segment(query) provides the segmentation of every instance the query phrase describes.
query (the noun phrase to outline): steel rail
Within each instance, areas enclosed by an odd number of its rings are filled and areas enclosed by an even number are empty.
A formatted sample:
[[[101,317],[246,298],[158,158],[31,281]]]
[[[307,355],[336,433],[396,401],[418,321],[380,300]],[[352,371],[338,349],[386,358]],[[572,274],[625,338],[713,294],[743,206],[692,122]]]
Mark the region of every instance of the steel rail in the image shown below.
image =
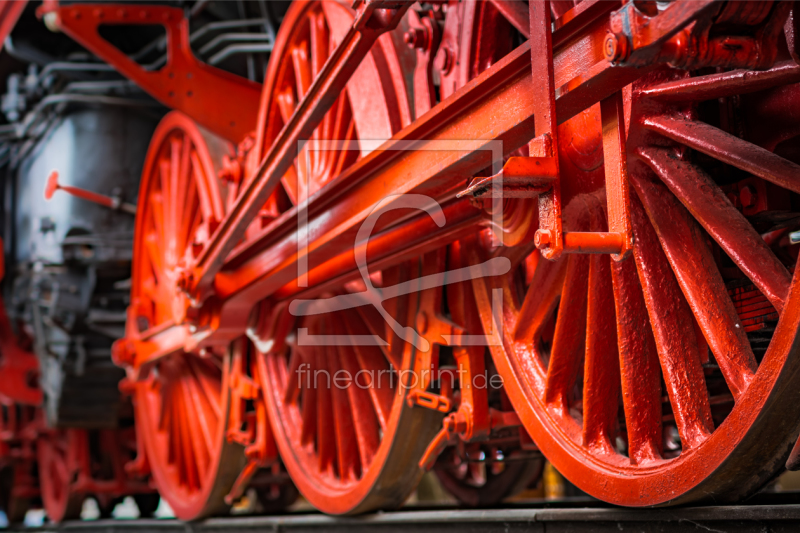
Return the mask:
[[[351,533],[382,531],[406,531],[447,532],[463,530],[486,532],[615,531],[637,530],[643,532],[761,530],[777,531],[791,530],[800,526],[800,504],[727,505],[673,509],[626,509],[606,507],[601,503],[584,498],[571,501],[530,504],[526,507],[516,506],[503,509],[460,510],[443,508],[422,510],[406,510],[353,517],[337,517],[318,514],[291,513],[278,516],[253,516],[214,518],[199,522],[187,523],[175,520],[117,520],[71,521],[58,526],[18,529],[27,532],[43,531],[125,533],[144,531],[151,532],[213,533],[224,532],[305,531],[346,532]]]

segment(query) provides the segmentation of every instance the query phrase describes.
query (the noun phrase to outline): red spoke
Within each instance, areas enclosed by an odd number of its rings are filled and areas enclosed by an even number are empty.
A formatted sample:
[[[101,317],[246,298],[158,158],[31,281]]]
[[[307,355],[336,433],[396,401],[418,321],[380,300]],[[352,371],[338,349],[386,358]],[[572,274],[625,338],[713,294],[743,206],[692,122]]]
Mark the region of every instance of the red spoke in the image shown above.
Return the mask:
[[[156,235],[150,234],[145,237],[145,247],[147,255],[152,267],[156,280],[159,285],[165,284],[164,273],[165,269],[162,260],[162,251],[158,246],[155,236]]]
[[[371,306],[359,306],[356,310],[360,319],[366,326],[364,334],[371,335],[377,339],[385,340],[385,328],[386,324],[383,318],[377,310]],[[392,352],[385,342],[380,345],[380,348],[387,360],[391,361]],[[398,359],[395,369],[402,363]]]
[[[179,405],[180,407],[181,420],[180,425],[182,432],[182,452],[183,466],[187,473],[188,485],[193,488],[197,488],[201,486],[201,475],[199,471],[199,466],[201,458],[197,456],[196,447],[199,443],[194,440],[198,437],[192,430],[196,422],[191,414],[190,405],[188,402],[187,387],[184,381],[180,396],[181,400]]]
[[[348,136],[348,132],[354,125],[345,88],[345,92],[339,97],[335,110],[335,118],[332,129],[330,139],[344,144]],[[348,159],[348,151],[345,149],[350,147],[345,145],[342,150],[336,152],[331,156],[335,156],[334,163],[331,167],[333,169],[343,166],[339,161]],[[334,169],[330,176],[339,175]]]
[[[182,145],[181,140],[173,137],[170,141],[169,170],[169,183],[170,197],[169,210],[167,214],[169,225],[170,252],[176,261],[183,250],[179,246],[180,233],[179,229],[181,226],[180,217],[184,208],[182,201],[185,193],[184,189],[180,187],[180,179],[181,169],[180,169]]]
[[[750,223],[730,202],[723,191],[702,171],[690,163],[673,158],[667,149],[643,148],[638,151],[638,155],[657,173],[662,180],[739,267],[764,294],[780,314],[788,294],[791,276]]]
[[[55,474],[56,482],[57,486],[66,489],[69,485],[71,476],[66,464],[66,457],[62,455],[54,458],[51,463],[52,468]],[[54,455],[58,454],[57,450],[53,449],[50,453]]]
[[[615,453],[616,426],[619,402],[620,377],[613,289],[608,255],[591,256],[588,286],[586,345],[583,396],[583,444],[604,453]]]
[[[566,257],[557,261],[539,260],[528,290],[518,315],[514,336],[515,340],[534,342],[538,338],[541,329],[549,319],[561,295],[567,270],[568,259]]]
[[[643,204],[686,298],[701,328],[734,397],[739,398],[751,382],[757,369],[757,363],[738,316],[702,232],[689,213],[669,192],[665,185],[636,172],[631,180]]]
[[[769,151],[705,123],[665,116],[647,117],[642,124],[648,128],[696,150],[793,192],[800,193],[800,166]]]
[[[372,406],[382,429],[386,429],[389,419],[394,396],[394,391],[391,384],[396,374],[390,368],[384,355],[380,350],[373,346],[353,345],[359,370],[363,370],[370,383],[368,391]],[[367,328],[356,317],[348,318],[346,325],[348,333],[352,335],[363,335],[367,334]]]
[[[337,377],[353,377],[339,372],[344,368],[341,363],[342,358],[348,356],[344,353],[345,347],[335,346],[331,351],[328,363],[333,382],[332,393],[338,471],[340,480],[358,479],[360,472],[358,440],[356,435],[348,391],[353,386],[340,381]]]
[[[316,361],[315,370],[314,381],[312,386],[316,388],[317,406],[316,410],[317,420],[316,438],[318,461],[318,467],[321,472],[329,472],[336,458],[335,429],[331,390],[330,389],[332,377],[328,365],[327,356],[323,350],[315,349]]]
[[[212,426],[209,420],[209,408],[213,410],[213,407],[200,391],[199,386],[193,374],[186,377],[188,383],[189,395],[191,398],[191,405],[195,405],[195,410],[196,416],[191,417],[195,423],[199,424],[199,431],[195,431],[193,442],[199,444],[200,440],[197,436],[202,436],[202,440],[205,445],[203,459],[208,460],[207,454],[213,449],[214,433],[216,427]],[[214,416],[214,426],[219,419],[216,410],[212,416]],[[197,457],[202,457],[199,453]]]
[[[338,159],[331,175],[333,177],[337,176],[341,174],[349,158],[350,150],[343,150],[340,157]],[[346,131],[343,137],[344,141],[345,147],[349,147],[356,140],[355,121],[349,121]]]
[[[219,218],[216,217],[215,210],[212,201],[209,180],[216,180],[215,176],[206,176],[198,156],[194,151],[191,155],[192,165],[192,170],[195,181],[197,185],[197,191],[200,204],[200,208],[205,221],[221,218],[221,212]]]
[[[557,318],[556,327],[547,373],[545,392],[545,402],[549,404],[557,404],[557,408],[567,411],[569,397],[584,362],[584,349],[586,337],[586,318],[587,288],[589,268],[589,257],[585,255],[570,255],[568,261]]]
[[[664,102],[694,102],[728,97],[765,90],[774,87],[787,84],[800,82],[800,66],[793,61],[789,60],[776,63],[774,67],[765,71],[754,71],[746,69],[739,69],[726,72],[694,77],[689,77],[668,82],[648,88],[642,91],[640,95],[652,97]]]
[[[365,373],[361,372],[352,348],[346,349],[342,347],[339,352],[341,368],[346,371],[352,381],[346,390],[348,397],[352,420],[354,424],[358,447],[361,470],[366,470],[372,462],[372,458],[380,443],[378,418],[373,404],[374,400],[370,394],[373,384],[364,379]]]
[[[308,386],[304,383],[301,401],[302,418],[301,429],[301,444],[312,443],[317,434],[317,388],[313,384],[314,376],[310,374],[303,377],[307,383],[309,379],[312,386]],[[315,368],[315,358],[310,358],[312,365],[309,371],[313,372]]]
[[[394,298],[387,299],[382,303],[387,313],[402,325],[408,324],[409,316],[409,308],[415,308],[417,295],[412,293]],[[394,368],[399,370],[402,366],[403,357],[405,348],[403,341],[395,335],[389,324],[383,321],[383,332],[382,336],[389,344],[389,353],[388,358]],[[407,262],[382,271],[382,287],[390,287],[410,280],[412,276],[412,269]],[[415,270],[414,275],[419,273]]]
[[[660,372],[658,355],[634,260],[630,258],[621,262],[614,262],[611,269],[614,289],[622,395],[628,442],[628,454],[633,464],[639,465],[659,459],[662,439],[662,414]]]
[[[288,122],[294,112],[296,105],[296,101],[294,97],[294,94],[291,88],[287,87],[277,94],[276,100],[281,118],[284,124]]]
[[[163,238],[164,238],[162,250],[164,264],[172,266],[175,262],[174,251],[175,242],[174,241],[175,234],[172,224],[173,219],[170,210],[172,206],[172,195],[173,191],[170,188],[169,177],[170,179],[170,162],[163,159],[160,163],[161,193],[162,197],[161,210],[162,208],[161,220],[163,224]]]
[[[175,431],[170,437],[176,442],[176,449],[175,462],[184,484],[191,488],[197,485],[190,459],[192,454],[191,449],[191,437],[186,434],[188,421],[186,419],[186,412],[184,406],[184,389],[182,381],[177,381],[174,383],[175,393],[173,403],[170,407],[174,410],[174,415],[172,418],[175,424]]]
[[[328,41],[327,28],[324,16],[321,12],[313,15],[309,18],[310,40],[310,54],[311,72],[312,78],[315,78],[321,69],[328,57]],[[320,147],[320,138],[324,133],[331,116],[331,110],[322,119],[319,126],[312,133],[312,145],[314,149],[310,155],[313,162],[311,173],[315,176],[323,176],[323,171],[321,165],[325,153],[319,151]]]
[[[199,199],[196,180],[187,178],[188,180],[186,185],[185,198],[186,198],[183,211],[183,216],[179,217],[180,223],[180,231],[178,235],[178,248],[183,251],[194,242],[194,230],[200,223],[202,219],[199,207]],[[190,166],[190,162],[187,161],[187,172],[191,171]]]
[[[195,360],[192,356],[186,356],[187,367],[191,369],[191,373],[200,385],[200,389],[202,390],[207,401],[208,406],[213,410],[217,420],[221,420],[223,415],[220,403],[221,386],[219,375],[214,371],[209,371],[207,363]]]
[[[295,403],[299,395],[302,384],[301,383],[303,375],[307,368],[304,363],[308,364],[299,346],[295,345],[290,351],[288,366],[280,365],[281,375],[280,384],[283,388],[283,401],[286,403]],[[283,368],[286,369],[284,373]]]
[[[659,243],[655,232],[647,219],[642,206],[636,197],[631,197],[631,217],[637,243],[634,249],[636,262],[667,390],[684,449],[694,448],[704,441],[713,430],[709,400],[695,334],[692,314]]]
[[[196,402],[198,401],[195,385],[190,378],[188,378],[184,390],[184,396],[182,400],[187,409],[185,422],[187,435],[192,453],[187,459],[189,467],[195,474],[199,480],[206,468],[209,459],[208,452],[211,441],[210,434],[206,434],[207,426],[207,421],[201,408],[188,411],[189,406],[197,406]]]
[[[162,251],[162,255],[166,245],[164,222],[163,216],[164,210],[163,193],[152,193],[149,199],[151,204],[149,208],[153,231],[148,234],[148,238],[155,237],[158,248]]]
[[[307,92],[313,80],[313,76],[309,62],[308,42],[304,41],[296,46],[292,51],[291,57],[295,81],[295,85],[298,100],[303,98]]]

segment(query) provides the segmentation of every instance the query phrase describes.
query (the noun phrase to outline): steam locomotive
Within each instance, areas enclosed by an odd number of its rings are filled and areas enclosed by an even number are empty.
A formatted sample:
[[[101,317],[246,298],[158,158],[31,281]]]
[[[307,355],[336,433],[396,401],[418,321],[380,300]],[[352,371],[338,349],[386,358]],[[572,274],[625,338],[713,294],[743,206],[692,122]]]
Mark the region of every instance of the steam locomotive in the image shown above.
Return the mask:
[[[222,514],[248,494],[263,512],[283,511],[301,495],[318,509],[336,515],[400,507],[429,469],[462,505],[489,506],[538,483],[546,459],[582,491],[621,506],[661,506],[700,501],[740,501],[800,464],[797,337],[800,319],[795,271],[800,242],[799,47],[797,5],[791,1],[405,0],[180,0],[154,3],[46,0],[0,4],[2,99],[0,133],[4,254],[0,319],[0,505],[13,523],[40,504],[54,523],[76,517],[89,496],[107,516],[125,496],[133,496],[142,515],[151,515],[162,497],[182,520]]]

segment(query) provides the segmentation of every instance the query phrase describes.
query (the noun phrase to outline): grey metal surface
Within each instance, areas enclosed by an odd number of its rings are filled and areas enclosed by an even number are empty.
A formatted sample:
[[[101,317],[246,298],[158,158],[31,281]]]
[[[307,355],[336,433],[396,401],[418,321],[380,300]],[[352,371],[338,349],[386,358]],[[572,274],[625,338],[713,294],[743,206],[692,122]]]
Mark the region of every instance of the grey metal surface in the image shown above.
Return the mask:
[[[695,531],[728,532],[750,531],[779,532],[800,530],[800,503],[701,507],[670,509],[646,509],[640,510],[590,506],[586,503],[574,503],[567,506],[554,507],[542,506],[478,510],[439,509],[413,510],[379,513],[358,517],[334,517],[318,514],[290,514],[279,516],[219,518],[196,523],[184,523],[172,520],[92,521],[66,523],[61,526],[28,531],[101,532],[105,533],[160,532],[180,531],[185,533],[260,532],[276,531],[297,532],[390,533],[410,531],[433,532],[541,532],[626,531],[649,532]]]

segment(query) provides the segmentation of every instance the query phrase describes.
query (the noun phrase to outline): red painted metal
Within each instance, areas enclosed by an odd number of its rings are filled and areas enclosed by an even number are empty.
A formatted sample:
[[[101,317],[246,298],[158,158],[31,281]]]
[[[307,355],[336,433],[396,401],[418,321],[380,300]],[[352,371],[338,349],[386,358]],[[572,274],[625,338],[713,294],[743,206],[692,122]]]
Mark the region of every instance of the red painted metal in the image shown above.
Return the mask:
[[[44,196],[46,200],[50,200],[57,190],[61,190],[68,194],[99,205],[113,209],[120,209],[135,215],[136,211],[136,207],[132,204],[123,202],[118,198],[111,197],[76,187],[61,185],[58,181],[58,171],[54,170],[49,176],[46,185]]]
[[[0,47],[5,43],[5,39],[9,36],[19,18],[27,5],[27,0],[19,0],[15,1],[3,2],[0,6],[0,43]]]
[[[644,89],[641,94],[667,102],[688,102],[727,97],[756,92],[778,86],[800,82],[800,65],[792,61],[777,62],[771,69],[762,71],[754,71],[747,69],[741,69],[715,74],[679,79]]]
[[[768,181],[794,192],[800,191],[800,182],[796,179],[800,172],[800,165],[777,155],[770,151],[742,140],[731,134],[704,123],[668,116],[646,117],[642,123],[647,128],[662,134],[674,140]]]
[[[777,41],[783,32],[784,24],[791,8],[788,2],[743,2],[727,5],[711,1],[675,2],[661,11],[652,5],[628,3],[611,16],[611,31],[604,43],[606,58],[611,62],[629,65],[648,65],[657,62],[667,62],[676,67],[687,69],[695,69],[706,66],[764,69],[773,65],[777,54]],[[722,26],[727,29],[719,36],[711,29]]]
[[[56,13],[58,28],[137,84],[166,106],[182,111],[203,126],[217,135],[237,143],[255,130],[260,90],[258,84],[202,63],[195,58],[189,44],[189,21],[185,17],[182,9],[155,5],[97,4],[72,4],[65,6],[44,5],[39,14]],[[101,25],[162,25],[167,33],[167,63],[159,70],[147,70],[99,35],[98,30]]]
[[[410,5],[407,1],[393,8],[382,7],[384,0],[367,0],[362,1],[349,28],[335,48],[325,60],[323,65],[306,90],[278,135],[272,142],[253,176],[248,178],[237,200],[203,248],[187,277],[187,285],[201,300],[210,295],[214,277],[221,269],[227,256],[240,240],[251,221],[267,200],[280,180],[293,165],[298,153],[298,143],[309,139],[337,99],[348,81],[380,35],[395,28]]]
[[[352,200],[336,205],[332,194],[311,196],[308,209],[311,234],[328,236],[316,239],[320,245],[327,244],[331,237],[336,237],[335,246],[342,252],[350,245],[341,230],[332,232],[343,218],[351,228],[357,226],[377,199],[384,197],[387,192],[410,192],[415,185],[430,181],[424,172],[413,174],[414,180],[405,179],[406,172],[400,168],[433,168],[424,163],[425,159],[446,165],[443,170],[435,173],[443,177],[452,172],[461,173],[469,169],[457,167],[460,161],[477,170],[487,158],[486,152],[477,152],[481,157],[463,157],[461,153],[440,153],[425,151],[398,152],[390,144],[372,153],[341,176],[336,190],[347,191]],[[460,131],[459,138],[485,139],[489,130],[504,140],[505,147],[519,146],[525,142],[525,123],[530,124],[532,111],[515,105],[503,104],[501,96],[514,99],[525,90],[524,85],[508,85],[513,79],[526,78],[523,64],[529,57],[525,48],[521,48],[487,72],[480,81],[454,99],[442,104],[435,114],[429,114],[393,142],[425,138],[427,143],[450,138],[451,132]],[[261,231],[266,238],[250,239],[233,252],[227,263],[240,266],[234,272],[227,266],[215,279],[215,294],[226,301],[212,313],[220,319],[215,333],[202,342],[225,342],[242,333],[241,318],[258,301],[292,279],[296,269],[293,257],[297,247],[294,235],[295,211],[290,210]],[[556,104],[560,118],[578,112],[580,106],[589,105],[605,94],[595,86],[596,78],[590,84],[582,72],[586,67],[584,63],[569,64],[572,70],[556,73],[566,80],[574,78]],[[184,328],[159,334],[158,344],[146,349],[157,357],[181,346],[193,344]],[[596,76],[619,88],[642,72],[634,70],[603,68],[604,60],[598,56],[596,65],[600,67]],[[574,33],[568,22],[554,34],[554,39],[562,48],[556,52],[556,58],[564,65],[574,51],[564,39]],[[308,263],[313,266],[320,257],[328,257],[339,252],[314,245]],[[476,105],[476,99],[492,102],[512,113],[500,117],[486,106]],[[605,27],[603,19],[595,19],[596,23],[588,26],[595,35],[603,35]],[[352,188],[357,184],[363,190],[374,189],[363,197]],[[441,188],[417,190],[439,196]],[[324,206],[331,206],[337,215],[324,214]],[[585,18],[576,17],[582,29],[588,27]],[[441,125],[454,119],[456,123],[445,130]],[[381,226],[391,221],[393,215],[382,217]],[[271,250],[265,255],[254,255],[256,250]],[[254,259],[243,265],[242,260],[248,255]],[[352,201],[360,201],[364,207],[353,206]],[[351,214],[355,210],[360,215],[354,219]],[[390,175],[398,182],[386,181]],[[364,179],[365,172],[371,176],[369,180]],[[464,114],[463,109],[474,110]],[[281,267],[273,274],[275,266]],[[480,123],[484,129],[476,128]]]
[[[792,361],[796,324],[790,322],[793,286],[784,255],[777,255],[701,166],[671,141],[703,152],[724,162],[779,182],[785,194],[796,188],[794,163],[716,127],[688,120],[694,111],[669,105],[756,91],[794,81],[792,65],[782,65],[769,72],[745,77],[741,72],[710,75],[696,81],[666,70],[650,75],[646,82],[635,85],[626,105],[630,127],[627,150],[639,158],[629,176],[637,196],[623,201],[630,206],[634,232],[633,257],[609,266],[604,256],[566,256],[552,264],[536,259],[533,273],[519,273],[502,280],[473,282],[484,329],[502,332],[503,345],[491,347],[499,371],[506,379],[509,396],[525,427],[550,461],[582,489],[611,502],[627,505],[654,505],[701,499],[713,492],[715,500],[734,499],[758,487],[751,470],[738,479],[749,450],[779,460],[795,432],[775,432],[779,445],[749,436],[752,427],[771,416],[782,417],[767,404],[762,391],[773,390]],[[590,164],[567,165],[560,182],[570,190],[564,213],[564,225],[572,231],[601,230],[606,224],[601,202],[613,193],[607,168],[600,192]],[[777,312],[781,316],[766,356],[755,356],[745,332],[766,327],[758,318]],[[728,284],[742,284],[718,263],[720,249],[753,281],[752,309]],[[503,290],[502,323],[490,312],[492,288]],[[621,391],[625,419],[616,414]],[[514,291],[520,284],[526,288],[520,301]],[[662,377],[666,387],[666,399],[659,392]],[[473,262],[479,261],[482,253],[474,250]]]
[[[231,381],[231,356],[224,351],[196,353],[179,352],[147,366],[147,353],[139,348],[134,353],[125,349],[130,340],[115,344],[115,357],[118,363],[131,366],[136,377],[132,387],[137,429],[141,434],[147,461],[158,490],[180,518],[191,519],[218,512],[226,507],[225,498],[245,463],[244,446],[226,439],[229,407],[232,400]],[[141,347],[166,327],[184,324],[194,309],[180,286],[180,267],[196,253],[198,243],[207,238],[224,215],[223,184],[214,165],[228,149],[226,143],[200,129],[181,112],[173,112],[163,119],[155,132],[144,167],[135,232],[132,299],[127,326],[129,339],[136,339]]]
[[[277,37],[259,104],[254,104],[253,86],[195,63],[186,44],[188,24],[178,10],[143,6],[66,6],[57,9],[62,29],[174,109],[157,128],[144,170],[137,217],[132,296],[126,338],[114,350],[115,360],[129,369],[142,451],[130,470],[152,475],[159,489],[181,518],[193,519],[225,509],[257,478],[258,469],[281,470],[280,458],[300,491],[315,507],[337,515],[399,505],[425,469],[440,463],[455,484],[473,485],[483,473],[454,469],[474,451],[496,453],[507,431],[516,453],[528,432],[548,460],[589,494],[621,505],[654,506],[712,497],[729,502],[761,487],[800,430],[784,423],[800,419],[791,380],[800,368],[794,348],[800,323],[800,286],[791,278],[792,256],[781,237],[761,237],[773,211],[731,202],[720,183],[719,166],[729,165],[798,194],[798,165],[775,148],[780,142],[756,142],[755,128],[732,131],[729,122],[699,118],[699,101],[762,94],[799,80],[796,64],[783,62],[771,69],[692,76],[657,64],[667,62],[686,69],[704,66],[770,69],[780,48],[776,46],[790,3],[441,2],[401,20],[411,3],[373,0],[354,4],[298,2],[291,7]],[[290,300],[299,297],[346,296],[504,257],[513,267],[505,274],[399,295],[382,303],[383,318],[371,307],[294,316]],[[97,25],[110,23],[162,23],[170,35],[170,64],[158,73],[148,73],[99,39]],[[425,195],[441,203],[447,222],[405,208],[383,213],[370,242],[353,246],[358,230],[381,200],[389,207],[400,205],[396,195]],[[484,347],[461,342],[465,335],[485,335],[501,342],[489,347],[510,404],[496,405],[472,380],[489,368]],[[389,383],[370,381],[364,388],[327,382],[342,372],[383,371]],[[387,316],[425,342],[415,346],[383,322]],[[309,339],[328,334],[353,339],[386,339],[374,345]],[[772,334],[766,354],[753,348],[748,333]],[[775,98],[771,109],[794,111],[791,97]],[[202,91],[186,86],[188,74],[203,73]],[[530,40],[512,51],[512,27]],[[399,382],[404,371],[423,375],[414,385]],[[443,353],[451,353],[455,368],[442,368]],[[716,158],[716,164],[692,156],[691,150]],[[239,144],[234,148],[194,124]],[[492,216],[503,203],[503,220],[498,226]],[[222,104],[211,99],[232,88]]]

